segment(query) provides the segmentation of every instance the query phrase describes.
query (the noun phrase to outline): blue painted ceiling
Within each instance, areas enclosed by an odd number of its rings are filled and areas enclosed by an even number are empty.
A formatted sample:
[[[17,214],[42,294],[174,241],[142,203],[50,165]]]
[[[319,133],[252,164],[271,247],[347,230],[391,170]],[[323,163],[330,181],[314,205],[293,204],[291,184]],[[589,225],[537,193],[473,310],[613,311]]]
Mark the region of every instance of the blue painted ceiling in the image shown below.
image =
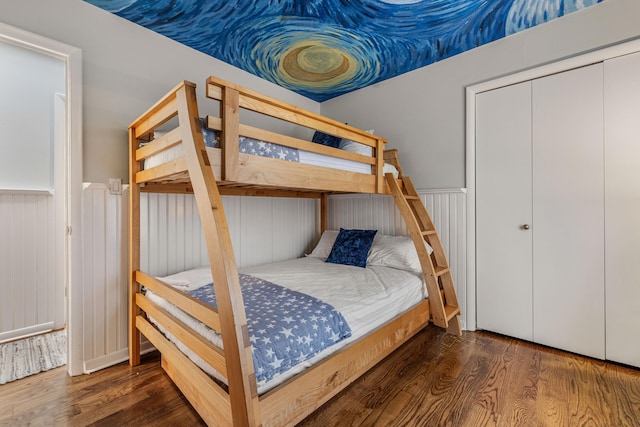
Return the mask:
[[[84,0],[92,4],[232,65],[320,102],[427,65],[597,3],[604,0],[298,0]]]

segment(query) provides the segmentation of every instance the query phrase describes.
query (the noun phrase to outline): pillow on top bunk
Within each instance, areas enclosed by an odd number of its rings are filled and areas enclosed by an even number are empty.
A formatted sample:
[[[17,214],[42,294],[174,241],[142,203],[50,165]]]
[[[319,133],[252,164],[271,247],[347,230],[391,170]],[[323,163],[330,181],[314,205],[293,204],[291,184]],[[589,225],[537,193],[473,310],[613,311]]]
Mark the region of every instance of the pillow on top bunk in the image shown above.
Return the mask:
[[[324,133],[319,131],[315,131],[312,138],[312,142],[331,147],[338,148],[342,139],[342,138]]]
[[[311,257],[322,259],[325,262],[330,254],[335,241],[338,234],[338,230],[325,230],[322,235],[319,241],[311,253],[306,256]]]
[[[367,265],[373,265],[394,268],[412,272],[418,274],[422,274],[422,269],[416,249],[411,236],[391,236],[379,234],[375,236],[367,261]],[[425,245],[429,254],[433,252],[432,248],[425,241]]]
[[[367,264],[367,258],[373,242],[377,230],[362,230],[354,229],[348,230],[341,228],[332,248],[329,256],[325,262],[347,265],[356,266],[364,268]]]
[[[344,150],[350,152],[367,156],[371,157],[373,153],[371,147],[367,145],[350,140],[346,139],[342,139],[339,144],[339,148]],[[374,133],[374,129],[365,132],[372,134]]]

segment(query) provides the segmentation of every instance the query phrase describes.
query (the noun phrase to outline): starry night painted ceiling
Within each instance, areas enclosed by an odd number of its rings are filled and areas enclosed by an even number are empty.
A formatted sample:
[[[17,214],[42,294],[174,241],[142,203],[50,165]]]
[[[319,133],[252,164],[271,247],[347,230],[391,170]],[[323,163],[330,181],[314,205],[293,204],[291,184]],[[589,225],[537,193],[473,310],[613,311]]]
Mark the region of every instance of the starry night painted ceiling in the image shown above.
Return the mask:
[[[319,102],[362,88],[424,66],[603,1],[597,0],[308,0],[84,0],[92,4],[232,65]]]

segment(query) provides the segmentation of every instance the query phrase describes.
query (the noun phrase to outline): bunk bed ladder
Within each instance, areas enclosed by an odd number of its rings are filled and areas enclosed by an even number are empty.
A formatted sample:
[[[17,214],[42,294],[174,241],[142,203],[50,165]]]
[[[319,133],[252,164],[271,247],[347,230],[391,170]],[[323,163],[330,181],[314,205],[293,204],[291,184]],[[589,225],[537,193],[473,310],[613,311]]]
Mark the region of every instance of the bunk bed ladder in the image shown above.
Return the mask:
[[[195,92],[195,85],[185,84],[176,91],[176,99],[178,118],[182,131],[182,144],[188,172],[200,217],[212,271],[215,291],[219,304],[219,313],[229,384],[229,395],[233,425],[260,425],[259,404],[246,318],[237,269],[227,223],[217,183],[212,171],[201,132]],[[221,420],[208,420],[218,424]]]
[[[386,174],[385,177],[389,188],[409,230],[419,256],[425,281],[427,286],[433,323],[438,326],[445,328],[450,332],[457,335],[461,335],[461,329],[459,317],[460,311],[454,283],[445,252],[436,229],[428,212],[409,177],[401,175],[399,180],[395,179],[392,174]],[[425,242],[431,246],[433,253],[429,255]]]

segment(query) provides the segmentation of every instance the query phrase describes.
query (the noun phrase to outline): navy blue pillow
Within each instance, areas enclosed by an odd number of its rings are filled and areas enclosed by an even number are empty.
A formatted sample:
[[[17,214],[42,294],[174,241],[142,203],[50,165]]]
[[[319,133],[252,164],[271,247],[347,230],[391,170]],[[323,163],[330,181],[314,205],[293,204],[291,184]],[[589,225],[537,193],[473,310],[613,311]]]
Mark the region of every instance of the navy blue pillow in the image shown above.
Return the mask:
[[[323,133],[319,131],[315,131],[312,138],[312,142],[335,148],[339,148],[339,145],[342,139],[342,138]]]
[[[362,267],[366,267],[367,257],[377,230],[360,230],[356,229],[346,230],[341,227],[339,233],[335,241],[329,256],[326,261],[332,263]]]

